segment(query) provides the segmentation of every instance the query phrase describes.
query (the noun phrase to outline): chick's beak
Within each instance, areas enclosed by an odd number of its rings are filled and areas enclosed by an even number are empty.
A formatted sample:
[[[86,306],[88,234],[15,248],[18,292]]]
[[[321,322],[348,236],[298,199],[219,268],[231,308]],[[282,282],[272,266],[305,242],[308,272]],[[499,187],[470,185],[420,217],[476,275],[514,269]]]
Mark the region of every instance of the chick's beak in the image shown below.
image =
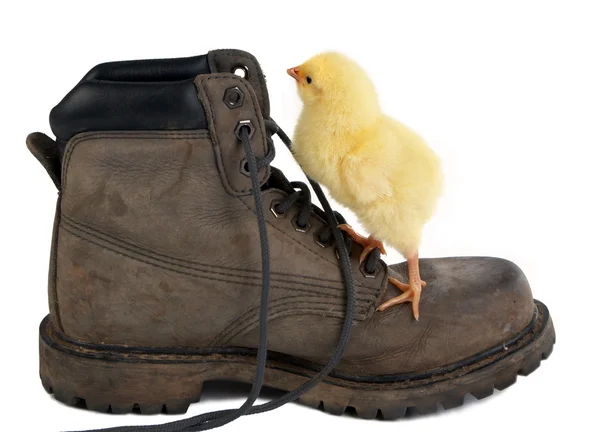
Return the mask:
[[[299,74],[299,67],[295,67],[287,69],[288,76],[289,75],[296,80],[296,81],[301,82],[301,80]]]

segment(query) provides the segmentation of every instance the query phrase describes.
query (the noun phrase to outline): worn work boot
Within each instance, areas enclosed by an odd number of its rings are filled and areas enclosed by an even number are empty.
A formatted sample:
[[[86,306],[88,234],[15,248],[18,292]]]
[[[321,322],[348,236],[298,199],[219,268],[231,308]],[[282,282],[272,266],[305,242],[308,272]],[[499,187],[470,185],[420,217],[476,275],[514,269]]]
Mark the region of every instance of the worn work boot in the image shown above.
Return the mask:
[[[60,401],[106,412],[181,413],[199,399],[204,381],[225,379],[254,383],[249,400],[242,409],[190,419],[181,430],[197,430],[225,423],[244,413],[266,411],[293,399],[338,415],[353,406],[360,417],[392,419],[404,416],[410,406],[422,413],[459,406],[468,392],[481,399],[514,383],[517,376],[531,373],[551,352],[555,337],[547,307],[533,299],[527,280],[516,264],[497,258],[446,258],[421,260],[421,274],[428,284],[422,295],[420,321],[414,321],[409,304],[378,312],[376,307],[398,293],[387,282],[390,276],[406,282],[405,264],[386,266],[375,249],[359,266],[360,247],[337,228],[344,218],[332,211],[317,184],[313,184],[325,211],[311,204],[310,190],[303,182],[288,182],[282,172],[269,165],[275,155],[271,136],[276,132],[289,146],[289,140],[271,119],[265,79],[255,57],[238,50],[219,50],[195,58],[111,63],[95,66],[50,114],[55,140],[38,133],[28,136],[28,145],[60,190],[53,234],[49,278],[49,313],[40,326],[40,370],[43,386]],[[250,408],[262,384],[292,393],[265,406]]]

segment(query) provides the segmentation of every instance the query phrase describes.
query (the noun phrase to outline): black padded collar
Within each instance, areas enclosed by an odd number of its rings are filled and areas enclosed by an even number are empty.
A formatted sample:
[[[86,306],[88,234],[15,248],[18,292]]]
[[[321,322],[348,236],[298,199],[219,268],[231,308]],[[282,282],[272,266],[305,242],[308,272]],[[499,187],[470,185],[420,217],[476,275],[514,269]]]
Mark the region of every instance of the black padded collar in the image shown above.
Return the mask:
[[[210,73],[207,55],[172,59],[162,59],[123,61],[105,63],[98,65],[89,71],[81,81],[97,80],[116,81],[150,82],[165,81],[178,81],[192,79],[198,75]]]
[[[197,96],[197,92],[193,80],[197,75],[210,73],[206,55],[187,58],[159,60],[144,60],[104,63],[93,68],[82,80],[50,113],[50,126],[58,141],[65,142],[78,133],[89,131],[118,130],[190,130],[207,128],[206,114]]]

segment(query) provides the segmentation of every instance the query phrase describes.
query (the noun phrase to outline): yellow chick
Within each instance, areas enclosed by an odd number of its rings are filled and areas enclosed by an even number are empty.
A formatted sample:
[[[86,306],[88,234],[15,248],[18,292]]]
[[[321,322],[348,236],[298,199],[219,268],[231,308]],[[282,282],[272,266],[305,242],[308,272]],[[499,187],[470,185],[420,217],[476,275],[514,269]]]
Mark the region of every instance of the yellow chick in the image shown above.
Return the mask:
[[[419,136],[402,124],[382,113],[375,88],[365,71],[354,61],[339,53],[329,52],[317,55],[304,63],[287,71],[297,82],[298,91],[304,105],[294,135],[293,154],[306,173],[312,178],[327,187],[332,197],[343,205],[353,210],[371,236],[366,238],[356,233],[348,226],[339,226],[364,247],[360,262],[377,246],[385,253],[382,241],[401,252],[408,261],[409,284],[404,284],[393,278],[389,281],[404,293],[379,306],[380,312],[391,306],[410,301],[415,319],[419,318],[419,302],[422,288],[426,284],[420,279],[418,253],[423,227],[432,215],[442,188],[442,173],[439,158]]]

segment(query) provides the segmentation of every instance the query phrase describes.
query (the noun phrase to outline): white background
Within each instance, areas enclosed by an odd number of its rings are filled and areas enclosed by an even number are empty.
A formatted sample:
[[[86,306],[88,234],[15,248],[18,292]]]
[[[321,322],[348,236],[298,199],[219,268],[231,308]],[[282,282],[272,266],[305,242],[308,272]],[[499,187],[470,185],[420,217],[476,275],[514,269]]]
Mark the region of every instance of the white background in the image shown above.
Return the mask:
[[[385,111],[419,132],[442,157],[447,187],[436,216],[426,229],[421,256],[482,255],[500,256],[517,262],[527,273],[536,297],[549,305],[557,330],[557,345],[551,358],[533,375],[519,379],[516,385],[481,402],[468,400],[464,408],[395,422],[365,421],[346,416],[336,417],[293,404],[263,415],[241,419],[222,430],[292,430],[469,431],[542,430],[552,426],[591,431],[598,422],[593,412],[598,385],[598,227],[598,149],[600,145],[600,16],[597,1],[431,1],[295,2],[222,1],[200,2],[6,2],[2,8],[1,42],[3,62],[1,66],[2,186],[1,236],[2,266],[2,420],[6,430],[63,430],[163,422],[180,417],[98,414],[64,406],[43,391],[38,378],[37,334],[39,321],[47,314],[47,269],[56,192],[51,180],[25,147],[25,136],[34,130],[50,134],[48,113],[91,67],[103,61],[199,55],[216,48],[238,48],[252,52],[262,64],[271,93],[272,115],[290,135],[301,106],[293,82],[284,71],[322,50],[339,50],[357,59],[374,78]],[[241,404],[243,393],[229,399],[223,391],[210,391],[203,402],[190,407],[189,415]],[[281,143],[274,165],[284,169],[290,179],[303,179],[301,172]],[[388,263],[402,260],[398,253],[389,253]]]

